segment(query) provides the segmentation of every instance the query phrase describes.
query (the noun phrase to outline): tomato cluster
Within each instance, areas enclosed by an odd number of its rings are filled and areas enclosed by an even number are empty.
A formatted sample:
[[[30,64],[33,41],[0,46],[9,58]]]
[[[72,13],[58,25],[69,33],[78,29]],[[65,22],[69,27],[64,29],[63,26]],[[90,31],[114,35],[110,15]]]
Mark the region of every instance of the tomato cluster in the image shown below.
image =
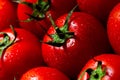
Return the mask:
[[[0,80],[119,80],[120,64],[120,0],[71,0],[67,1],[63,0],[0,0]]]

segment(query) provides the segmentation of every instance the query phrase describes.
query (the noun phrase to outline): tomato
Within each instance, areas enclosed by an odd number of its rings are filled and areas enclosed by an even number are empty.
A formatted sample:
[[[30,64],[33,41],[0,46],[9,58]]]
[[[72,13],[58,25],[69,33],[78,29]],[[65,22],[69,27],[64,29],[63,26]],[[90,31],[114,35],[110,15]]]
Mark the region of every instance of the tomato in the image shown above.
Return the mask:
[[[107,28],[108,36],[113,49],[115,52],[116,53],[120,54],[120,38],[119,40],[120,36],[120,17],[119,19],[120,13],[120,3],[116,5],[113,9],[113,11],[112,9],[108,19]]]
[[[3,67],[1,63],[0,64],[0,80],[14,80],[14,76],[9,74],[7,74],[7,72],[4,67]]]
[[[120,56],[115,54],[110,53],[108,54],[104,54],[106,53],[99,55],[94,57],[88,61],[81,71],[79,75],[77,80],[118,80],[120,79],[119,74],[120,70],[119,66],[120,68]]]
[[[11,25],[15,26],[16,28],[18,25],[18,21],[17,16],[16,9],[13,2],[12,2],[8,0],[0,0],[0,31],[2,31],[2,30],[7,28]]]
[[[120,0],[77,0],[77,2],[79,6],[80,10],[88,13],[94,16],[100,20],[101,21],[106,23],[104,24],[106,24],[108,17],[109,14],[112,9],[116,4],[120,2]]]
[[[21,0],[25,3],[19,3],[17,11],[18,17],[18,18],[20,21],[20,23],[21,27],[22,27],[32,32],[36,35],[41,39],[42,39],[42,38],[50,26],[51,24],[47,16],[49,15],[47,14],[51,14],[53,18],[54,19],[55,19],[59,16],[64,13],[66,13],[70,10],[77,4],[76,1],[77,0],[71,0],[67,1],[63,0]]]
[[[14,80],[14,76],[9,74],[8,74],[6,73],[8,72],[4,73],[4,70],[0,70],[0,80]]]
[[[3,34],[1,31],[0,42],[0,46],[1,52],[0,50],[1,56],[2,64],[6,71],[11,74],[16,75],[20,75],[22,74],[27,70],[34,67],[39,66],[43,64],[43,60],[41,52],[41,43],[40,43],[38,38],[34,35],[26,30],[19,28],[15,28],[15,30],[7,29],[3,31]]]
[[[39,67],[31,69],[24,74],[23,75],[20,80],[70,80],[68,77],[58,70],[54,68],[46,67]]]
[[[78,74],[82,67],[86,62],[86,61],[92,57],[92,56],[97,55],[103,52],[109,52],[110,48],[109,42],[108,41],[106,32],[104,28],[100,22],[97,19],[90,15],[86,13],[82,12],[73,12],[72,15],[70,12],[68,17],[67,14],[63,15],[56,20],[55,24],[52,24],[54,25],[50,27],[46,35],[44,36],[42,46],[42,52],[44,60],[48,66],[56,68],[63,72],[70,77],[75,77],[77,73]],[[70,13],[71,14],[71,18],[70,15]],[[70,19],[68,18],[69,16],[70,18]],[[66,18],[67,16],[67,20]]]

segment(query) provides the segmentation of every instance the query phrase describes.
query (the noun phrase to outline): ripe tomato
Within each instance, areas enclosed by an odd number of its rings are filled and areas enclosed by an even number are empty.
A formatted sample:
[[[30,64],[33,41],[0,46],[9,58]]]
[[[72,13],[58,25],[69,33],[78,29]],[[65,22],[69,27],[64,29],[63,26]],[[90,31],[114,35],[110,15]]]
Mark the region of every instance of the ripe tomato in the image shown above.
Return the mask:
[[[108,19],[107,30],[109,39],[112,46],[115,52],[116,53],[120,54],[120,16],[119,18],[120,14],[120,3],[116,5],[111,12]]]
[[[20,21],[20,23],[21,27],[22,27],[32,32],[36,35],[41,39],[45,33],[48,29],[51,24],[47,16],[49,14],[51,14],[53,18],[54,19],[55,19],[59,16],[64,13],[66,13],[70,10],[77,4],[76,1],[77,0],[71,0],[67,1],[63,0],[21,0],[25,3],[23,4],[24,3],[19,3],[17,11],[18,17],[18,18]],[[25,20],[31,20],[26,22],[25,21]]]
[[[10,29],[7,29],[3,31],[3,34],[1,31],[0,42],[1,56],[2,64],[6,71],[11,74],[16,75],[18,74],[19,75],[23,74],[25,71],[31,68],[42,65],[43,61],[43,59],[41,53],[41,45],[38,39],[38,38],[26,30],[18,28],[14,28],[16,29],[14,31]],[[15,32],[17,33],[14,33]]]
[[[115,5],[120,2],[120,0],[77,0],[77,2],[79,6],[80,10],[88,13],[94,16],[100,20],[101,21],[106,23],[104,24],[106,24],[107,19],[110,12]]]
[[[115,54],[110,54],[112,53],[108,54],[105,54],[106,53],[96,56],[88,61],[81,71],[79,75],[77,80],[118,80],[120,79],[119,75],[120,69],[120,56]]]
[[[74,12],[70,15],[72,15],[69,20],[67,14],[64,15],[58,18],[53,26],[50,27],[47,33],[44,37],[42,45],[42,52],[44,60],[47,64],[49,66],[54,67],[60,70],[70,77],[75,77],[77,73],[78,74],[82,67],[86,62],[86,61],[92,57],[92,56],[97,55],[103,52],[107,52],[110,50],[110,46],[108,42],[107,35],[105,30],[101,24],[97,19],[90,15],[86,13],[82,12]],[[66,17],[67,15],[67,19],[66,21]]]
[[[24,74],[23,75],[20,80],[70,80],[68,77],[58,70],[54,68],[46,67],[39,67],[31,69]]]
[[[7,73],[7,72],[4,67],[3,68],[1,61],[0,64],[0,80],[14,80],[14,76]]]
[[[16,26],[18,26],[18,21],[17,16],[16,9],[13,2],[12,2],[8,0],[0,0],[0,31],[2,31],[2,30],[7,28],[11,25]]]

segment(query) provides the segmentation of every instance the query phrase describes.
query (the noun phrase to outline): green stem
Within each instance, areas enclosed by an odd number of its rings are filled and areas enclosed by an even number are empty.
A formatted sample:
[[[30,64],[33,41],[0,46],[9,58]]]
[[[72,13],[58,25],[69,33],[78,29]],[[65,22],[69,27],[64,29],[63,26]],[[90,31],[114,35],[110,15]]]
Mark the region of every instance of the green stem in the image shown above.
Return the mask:
[[[96,70],[93,70],[90,76],[90,79],[88,80],[102,80],[102,77],[105,76],[106,72],[106,69],[103,70],[102,67],[102,62],[100,61],[98,61],[98,64]]]
[[[51,15],[52,14],[48,14],[50,21],[55,30],[59,29],[55,23]]]
[[[3,54],[3,50],[4,52],[6,48],[7,48],[14,43],[17,36],[17,34],[12,26],[10,24],[10,27],[14,35],[14,39],[12,40],[10,40],[10,38],[8,34],[4,32],[0,32],[0,35],[3,35],[3,38],[0,42],[0,58]]]
[[[64,31],[68,30],[68,23],[73,12],[77,7],[79,5],[76,5],[69,13],[65,21],[64,26],[60,29]]]
[[[39,0],[35,3],[25,2],[21,2],[22,4],[26,4],[28,6],[32,9],[33,9],[33,13],[32,14],[24,13],[26,14],[31,17],[24,21],[25,22],[29,22],[33,20],[38,20],[36,21],[44,19],[46,16],[45,17],[46,13],[50,7],[51,0],[50,2],[50,0],[46,1],[42,0]]]
[[[72,38],[74,36],[74,32],[70,32],[68,29],[69,25],[68,27],[68,23],[73,12],[77,6],[75,6],[68,14],[65,21],[64,25],[60,28],[57,26],[52,18],[52,17],[49,13],[49,18],[53,27],[54,27],[55,31],[56,31],[55,34],[51,34],[50,36],[52,39],[52,41],[45,42],[47,43],[47,44],[59,47],[63,45],[66,41],[68,38]]]
[[[82,73],[78,79],[79,80],[81,80],[83,76],[85,73],[86,72],[87,72],[89,76],[88,80],[102,80],[102,79],[106,74],[106,68],[103,69],[102,66],[102,62],[101,61],[97,61],[98,65],[97,63],[97,68],[94,70],[90,68],[86,70]]]

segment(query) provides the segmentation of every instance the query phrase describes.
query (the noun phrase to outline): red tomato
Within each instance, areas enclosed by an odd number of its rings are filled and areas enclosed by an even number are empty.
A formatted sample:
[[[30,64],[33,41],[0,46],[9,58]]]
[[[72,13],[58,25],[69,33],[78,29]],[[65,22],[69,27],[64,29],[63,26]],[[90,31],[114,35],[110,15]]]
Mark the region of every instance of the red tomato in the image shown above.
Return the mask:
[[[107,52],[110,50],[110,46],[108,42],[107,35],[105,30],[99,21],[92,16],[88,14],[81,12],[73,12],[72,16],[71,17],[68,21],[67,23],[66,21],[65,23],[67,14],[66,14],[62,16],[56,20],[56,26],[58,26],[59,27],[54,27],[57,29],[55,30],[53,26],[51,26],[47,33],[44,37],[42,47],[42,52],[44,59],[48,66],[54,67],[60,70],[71,77],[75,77],[79,72],[88,59],[90,59],[92,56],[97,55],[103,52]]]
[[[16,9],[13,2],[12,2],[8,0],[0,0],[0,31],[2,31],[2,30],[7,28],[11,25],[16,26],[18,26],[18,21],[17,16]]]
[[[4,67],[2,65],[0,61],[0,80],[14,80],[14,76],[12,75],[8,74]]]
[[[119,2],[120,2],[120,0],[77,0],[80,10],[88,13],[94,16],[100,20],[100,21],[105,22],[106,22],[109,14],[113,7]]]
[[[22,27],[32,32],[36,35],[41,39],[50,26],[51,24],[47,16],[49,14],[51,14],[53,18],[54,19],[55,19],[59,16],[64,13],[66,13],[72,9],[77,3],[76,4],[76,0],[71,0],[67,1],[63,0],[22,0],[23,1],[29,3],[29,5],[27,5],[22,3],[21,2],[18,6],[17,12],[18,16],[19,21],[20,19],[20,23],[21,27]],[[29,19],[33,19],[32,20],[27,22],[22,22]],[[46,4],[47,4],[47,7],[43,9],[41,9]],[[30,8],[30,5],[33,6],[33,5],[37,8],[33,9],[31,6]],[[43,5],[43,4],[40,3],[44,3],[42,2],[46,3]],[[39,1],[39,3],[37,2]]]
[[[112,53],[108,54],[104,54],[96,56],[88,61],[81,71],[79,75],[77,80],[118,80],[120,79],[119,75],[120,69],[120,56],[115,54],[111,54]]]
[[[120,54],[120,16],[119,18],[120,14],[120,3],[116,5],[111,12],[108,19],[107,30],[109,39],[112,46],[115,52],[116,53]]]
[[[43,59],[41,53],[41,45],[38,39],[38,38],[29,32],[23,29],[17,28],[15,28],[16,35],[15,35],[11,29],[6,29],[3,34],[1,33],[0,39],[1,43],[0,45],[2,62],[3,66],[7,72],[14,75],[18,74],[22,75],[21,74],[27,70],[34,67],[42,65],[43,61]],[[16,36],[16,38],[14,37]]]
[[[53,68],[47,67],[39,67],[31,69],[24,74],[23,75],[20,80],[70,80],[68,77],[58,70]]]

